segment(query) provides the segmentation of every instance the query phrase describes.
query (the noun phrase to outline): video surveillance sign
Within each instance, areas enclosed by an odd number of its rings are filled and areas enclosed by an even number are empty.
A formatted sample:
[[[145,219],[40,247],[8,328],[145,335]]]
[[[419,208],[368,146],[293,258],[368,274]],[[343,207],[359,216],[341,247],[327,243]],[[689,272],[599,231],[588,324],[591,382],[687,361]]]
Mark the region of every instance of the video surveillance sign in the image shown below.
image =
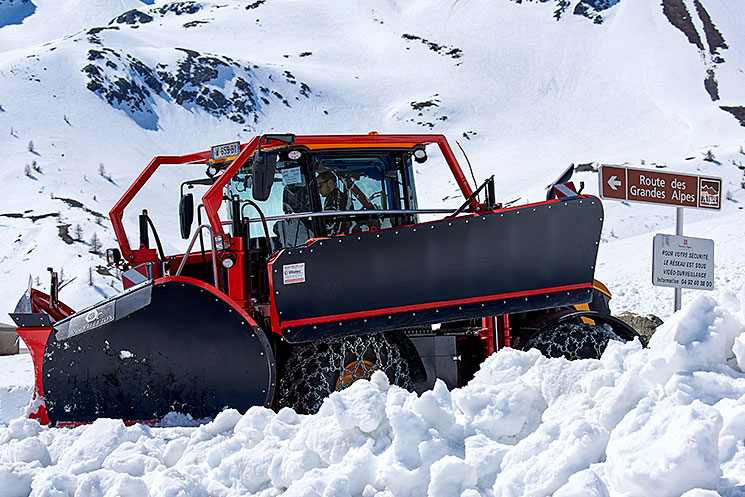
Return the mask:
[[[653,265],[652,269],[653,285],[662,286],[703,290],[714,290],[714,240],[674,235],[656,234],[653,241]]]

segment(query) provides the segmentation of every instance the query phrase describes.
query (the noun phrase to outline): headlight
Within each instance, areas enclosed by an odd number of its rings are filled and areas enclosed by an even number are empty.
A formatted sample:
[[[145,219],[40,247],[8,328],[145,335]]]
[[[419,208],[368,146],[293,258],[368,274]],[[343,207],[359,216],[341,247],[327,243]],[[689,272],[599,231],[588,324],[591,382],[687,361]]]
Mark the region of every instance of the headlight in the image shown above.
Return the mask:
[[[419,145],[420,146],[415,147],[413,153],[414,158],[417,163],[422,163],[426,161],[428,157],[425,149],[423,146]]]
[[[233,267],[235,265],[236,259],[236,254],[235,254],[231,252],[227,252],[221,255],[221,264],[225,269],[229,269]]]

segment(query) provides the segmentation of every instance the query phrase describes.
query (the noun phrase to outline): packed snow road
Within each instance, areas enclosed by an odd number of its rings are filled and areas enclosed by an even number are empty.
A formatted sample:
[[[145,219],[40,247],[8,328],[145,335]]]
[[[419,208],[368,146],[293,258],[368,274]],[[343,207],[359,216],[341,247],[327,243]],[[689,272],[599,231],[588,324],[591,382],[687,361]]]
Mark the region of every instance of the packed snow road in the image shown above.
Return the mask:
[[[300,416],[287,408],[278,413],[255,407],[244,414],[226,409],[212,423],[196,427],[173,426],[185,421],[175,416],[166,427],[126,426],[119,420],[103,419],[79,428],[48,429],[20,416],[0,426],[0,496],[171,496],[350,496],[377,497],[426,495],[447,497],[578,496],[745,496],[745,317],[739,300],[726,290],[715,297],[700,295],[660,327],[646,350],[637,343],[613,343],[600,360],[570,361],[544,358],[537,353],[504,349],[487,360],[469,386],[450,391],[441,383],[420,396],[389,385],[382,372],[330,397],[315,416]],[[3,405],[15,402],[10,386],[5,385],[0,398]]]

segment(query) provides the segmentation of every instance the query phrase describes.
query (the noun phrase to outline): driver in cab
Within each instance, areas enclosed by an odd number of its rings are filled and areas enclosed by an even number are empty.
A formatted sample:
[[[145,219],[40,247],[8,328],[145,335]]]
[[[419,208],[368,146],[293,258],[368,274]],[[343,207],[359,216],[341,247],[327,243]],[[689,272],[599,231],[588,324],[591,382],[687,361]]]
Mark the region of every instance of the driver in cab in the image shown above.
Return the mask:
[[[322,172],[317,176],[316,181],[320,195],[325,198],[323,207],[324,211],[344,211],[353,210],[352,202],[346,192],[341,191],[338,187],[337,178],[332,172],[327,170]],[[343,234],[348,234],[351,227],[351,222],[333,217],[329,217],[326,223],[326,235],[331,236]]]

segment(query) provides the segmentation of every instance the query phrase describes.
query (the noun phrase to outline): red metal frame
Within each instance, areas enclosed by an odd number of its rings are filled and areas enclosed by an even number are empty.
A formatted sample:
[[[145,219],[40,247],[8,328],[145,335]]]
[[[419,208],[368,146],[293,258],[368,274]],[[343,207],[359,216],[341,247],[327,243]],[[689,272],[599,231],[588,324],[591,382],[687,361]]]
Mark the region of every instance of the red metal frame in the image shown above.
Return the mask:
[[[437,144],[465,198],[469,198],[473,192],[444,135],[428,135],[313,135],[297,136],[294,145],[336,147],[340,148],[369,146],[374,147],[412,147],[416,145]],[[110,218],[124,259],[130,264],[136,264],[153,261],[151,252],[144,253],[130,247],[123,225],[122,219],[124,210],[144,185],[161,165],[168,164],[176,165],[185,164],[203,163],[212,157],[210,150],[182,156],[161,156],[155,157],[110,211]],[[223,189],[229,181],[257,150],[260,137],[255,137],[250,141],[241,145],[241,152],[231,164],[202,197],[208,220],[215,234],[224,234],[218,211],[223,199]],[[485,207],[474,199],[471,203],[471,209],[478,211]],[[284,145],[273,141],[262,146],[269,148]]]
[[[245,258],[244,241],[242,237],[234,237],[232,240],[232,245],[229,251],[236,255],[233,267],[227,269],[226,291],[236,303],[246,308],[249,297],[245,282]],[[219,260],[217,264],[221,264]]]
[[[123,211],[159,167],[164,164],[171,164],[175,165],[204,162],[211,157],[211,152],[202,152],[181,156],[158,156],[153,159],[109,212],[112,225],[121,249],[122,255],[128,263],[152,262],[152,259],[138,257],[136,251],[131,250],[122,222]]]
[[[41,327],[33,328],[30,327],[26,328],[17,328],[16,332],[24,342],[29,350],[34,367],[35,384],[34,388],[33,401],[42,401],[38,404],[36,412],[29,413],[29,417],[33,419],[38,419],[41,424],[49,424],[49,420],[46,408],[43,402],[43,360],[46,345],[49,335],[53,329],[52,327]]]
[[[419,134],[415,135],[309,135],[297,136],[293,145],[305,146],[313,150],[355,148],[412,148],[417,145],[436,144],[443,155],[464,197],[469,199],[473,191],[444,135]],[[138,248],[133,250],[130,246],[122,223],[123,211],[161,165],[168,164],[176,165],[206,163],[211,157],[210,150],[181,156],[159,156],[154,158],[110,211],[112,224],[125,260],[131,265],[156,261],[157,255],[153,249]],[[573,286],[501,295],[444,302],[436,302],[420,305],[345,314],[282,322],[276,314],[276,307],[272,304],[270,313],[272,330],[281,334],[282,328],[300,325],[379,315],[391,312],[403,312],[503,298],[526,296],[551,291],[585,288],[589,285],[582,284]],[[245,166],[258,148],[260,137],[255,135],[249,142],[241,144],[239,154],[202,197],[208,221],[215,234],[225,234],[218,213],[222,203],[224,188],[241,167]],[[239,238],[235,238],[233,251],[238,255],[235,266],[227,271],[228,276],[225,290],[233,297],[223,296],[239,309],[247,308],[248,298],[245,287],[245,270],[242,255],[244,248]],[[497,323],[484,321],[482,337],[485,341],[485,351],[487,355],[501,346],[510,345],[509,321],[501,318]],[[470,205],[472,211],[483,213],[486,207],[473,198]],[[282,142],[270,140],[260,145],[265,149],[285,146]],[[524,209],[544,202],[537,202],[529,205],[512,206],[504,210]],[[271,300],[274,305],[274,291],[270,277]],[[209,284],[198,282],[201,287],[214,288]],[[273,260],[268,262],[271,275]],[[245,318],[250,319],[247,313],[243,311]],[[547,203],[561,202],[557,199]]]
[[[491,316],[482,318],[482,328],[479,332],[480,339],[483,341],[484,354],[484,358],[488,357],[496,351],[495,341],[496,339],[496,324],[495,317]]]
[[[498,348],[500,349],[504,347],[510,347],[512,338],[511,334],[512,328],[510,324],[509,315],[503,315],[497,317],[498,335]]]
[[[31,293],[32,312],[47,313],[54,321],[58,321],[75,313],[74,310],[60,301],[58,301],[54,306],[51,301],[51,297],[42,291],[32,288]]]

